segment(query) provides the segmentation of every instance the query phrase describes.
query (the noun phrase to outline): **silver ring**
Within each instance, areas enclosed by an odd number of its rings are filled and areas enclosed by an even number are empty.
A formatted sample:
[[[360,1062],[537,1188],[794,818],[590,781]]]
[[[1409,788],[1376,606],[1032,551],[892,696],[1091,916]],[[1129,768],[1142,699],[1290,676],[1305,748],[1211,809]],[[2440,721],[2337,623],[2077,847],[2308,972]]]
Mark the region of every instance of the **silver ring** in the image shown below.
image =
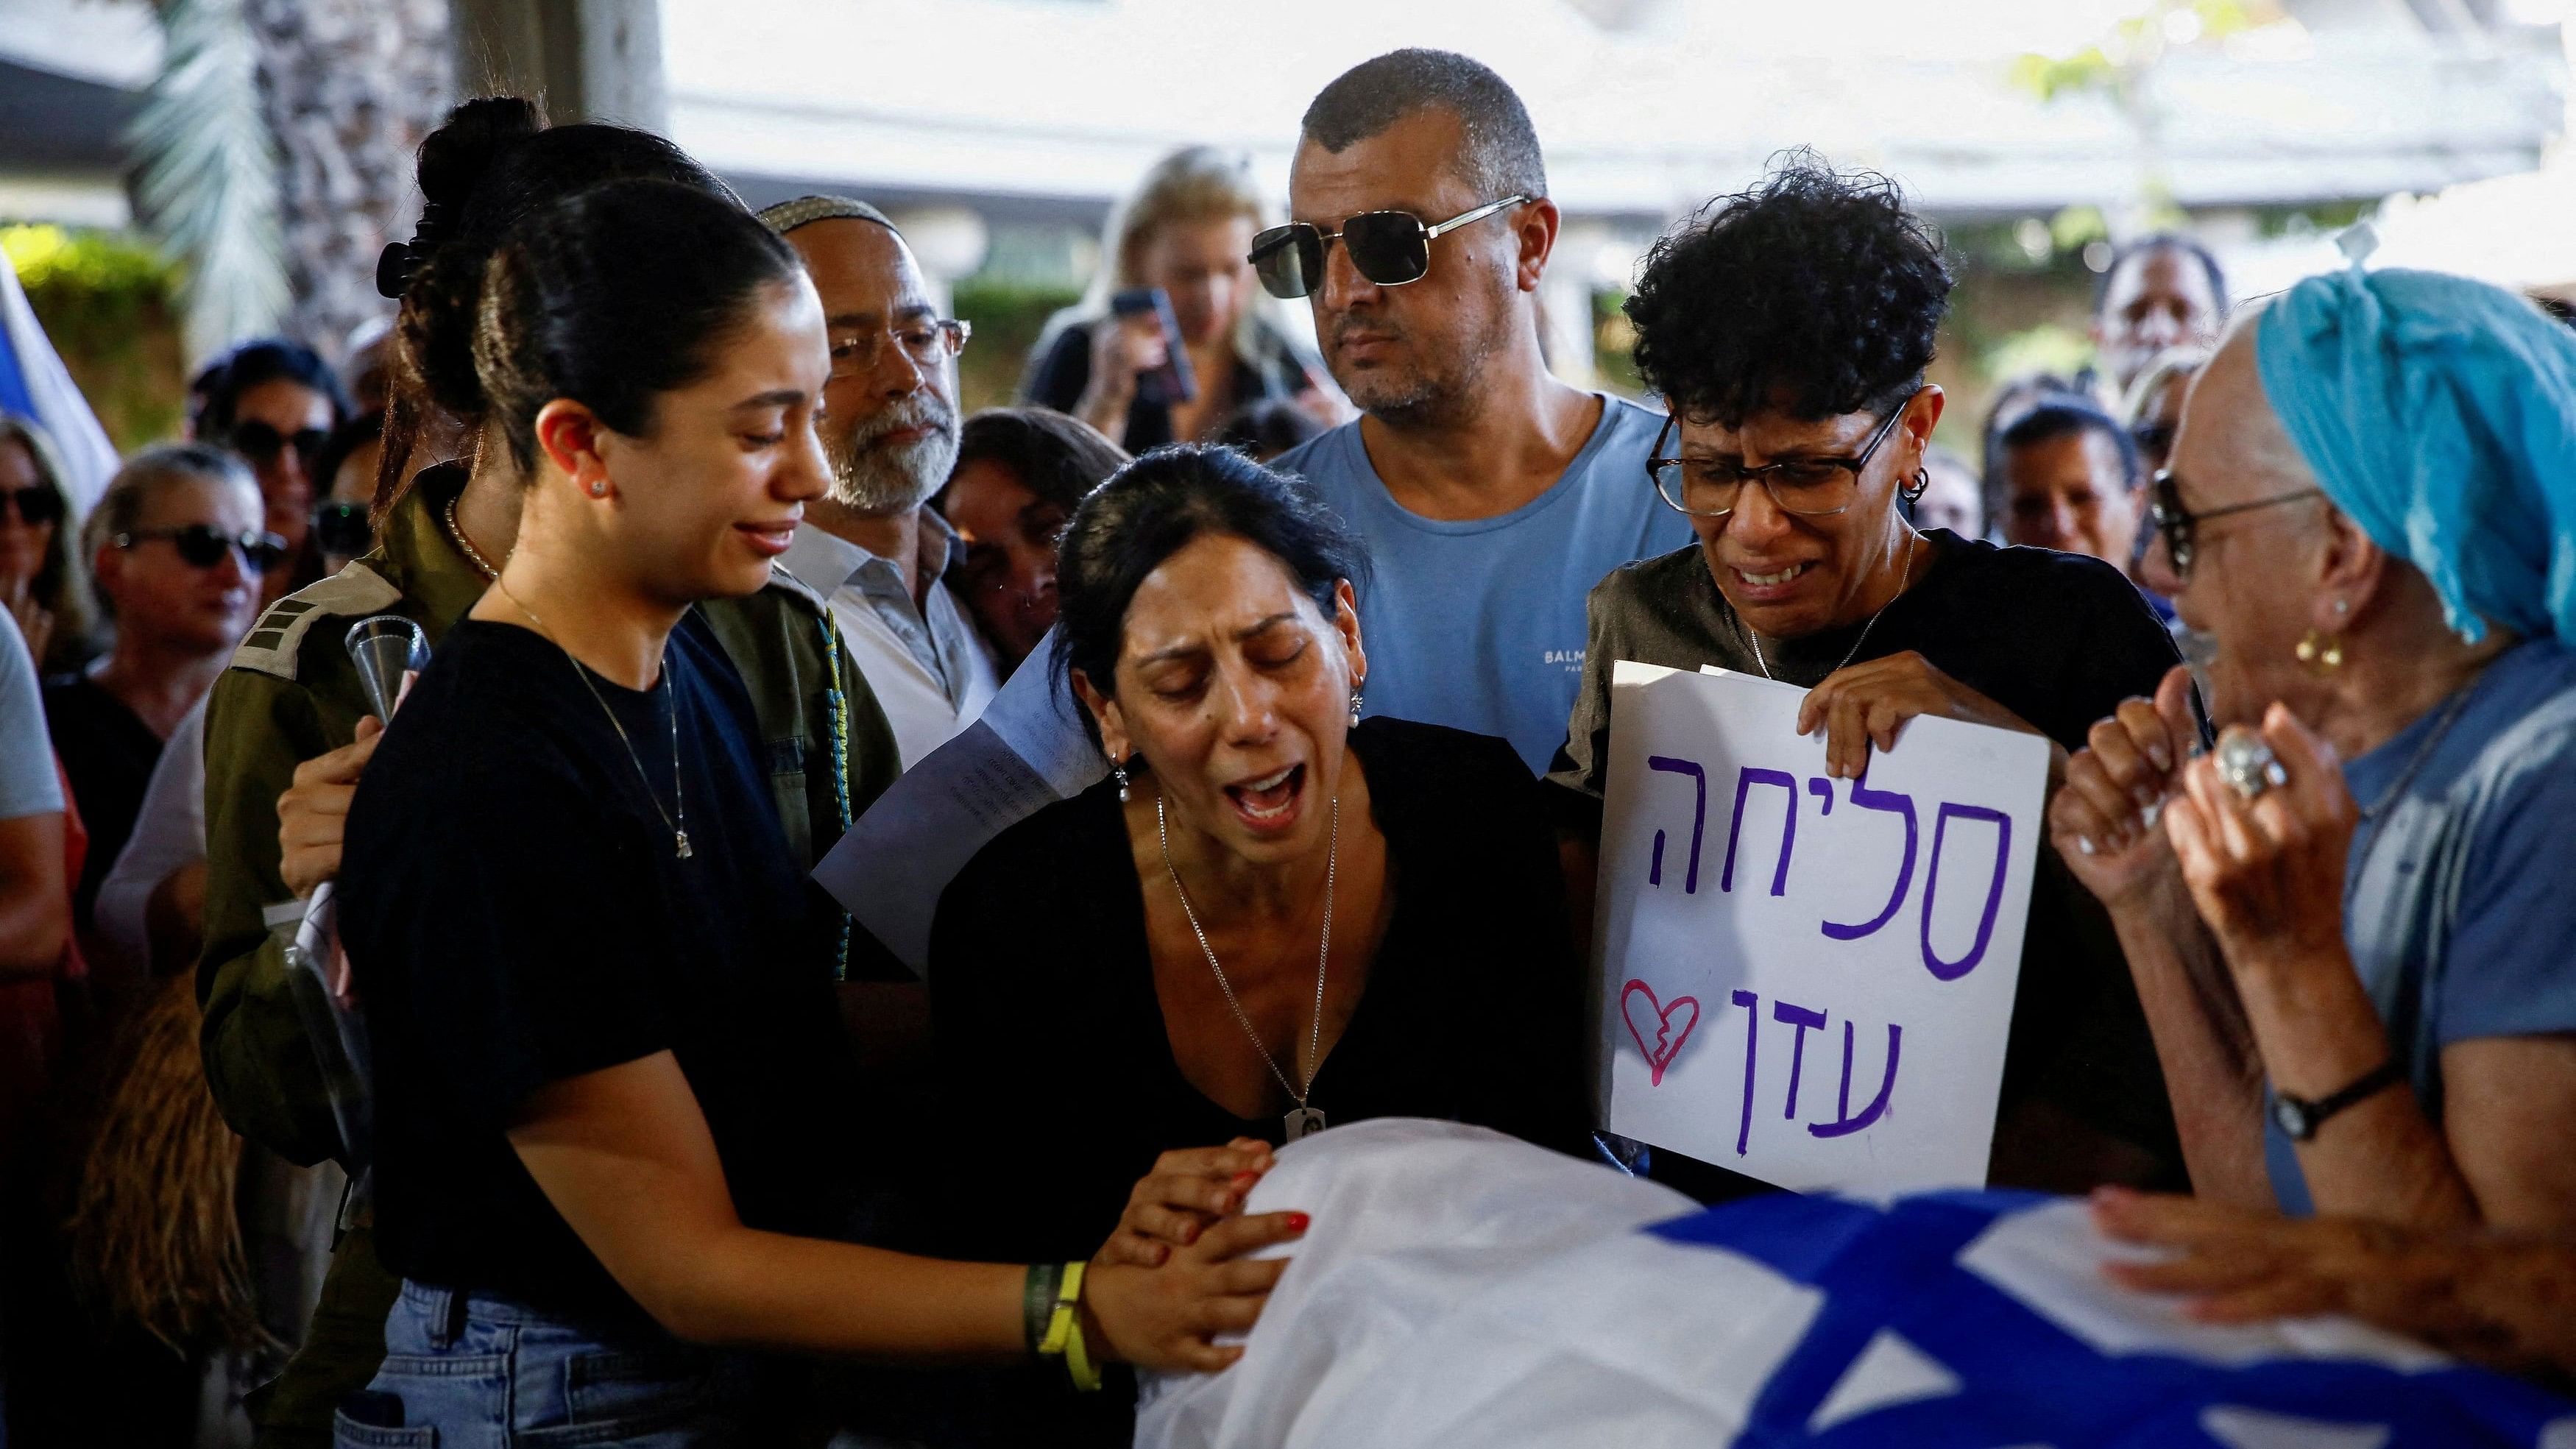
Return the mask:
[[[2242,798],[2252,800],[2270,788],[2288,783],[2286,771],[2267,744],[2253,731],[2237,727],[2223,733],[2214,752],[2214,766],[2221,779]]]

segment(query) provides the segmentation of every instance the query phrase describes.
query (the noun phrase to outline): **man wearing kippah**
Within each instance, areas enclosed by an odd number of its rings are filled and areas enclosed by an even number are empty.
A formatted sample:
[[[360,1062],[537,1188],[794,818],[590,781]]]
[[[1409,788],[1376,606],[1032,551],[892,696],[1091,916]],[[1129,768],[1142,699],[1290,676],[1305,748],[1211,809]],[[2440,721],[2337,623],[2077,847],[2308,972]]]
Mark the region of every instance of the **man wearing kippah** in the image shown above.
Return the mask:
[[[820,431],[833,471],[830,495],[810,503],[783,565],[825,595],[861,670],[891,724],[907,770],[978,716],[997,688],[996,666],[942,576],[957,548],[957,534],[926,502],[946,480],[960,442],[953,362],[968,337],[967,324],[938,316],[909,248],[888,219],[866,203],[840,197],[806,196],[759,213],[799,252],[824,304],[832,365]]]

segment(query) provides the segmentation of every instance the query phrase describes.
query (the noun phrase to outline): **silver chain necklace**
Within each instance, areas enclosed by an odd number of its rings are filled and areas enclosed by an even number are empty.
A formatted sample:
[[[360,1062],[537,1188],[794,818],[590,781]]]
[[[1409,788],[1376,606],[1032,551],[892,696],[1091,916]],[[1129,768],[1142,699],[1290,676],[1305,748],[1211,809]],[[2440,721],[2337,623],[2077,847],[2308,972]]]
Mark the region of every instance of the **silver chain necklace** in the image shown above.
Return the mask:
[[[1338,795],[1332,801],[1323,924],[1309,1046],[1303,1066],[1305,1085],[1302,1090],[1291,1082],[1264,1045],[1234,991],[1183,888],[1170,853],[1163,795],[1156,789],[1157,832],[1162,856],[1182,909],[1231,1010],[1267,1068],[1297,1105],[1283,1117],[1285,1140],[1292,1142],[1326,1129],[1325,1115],[1307,1102],[1320,1064],[1320,1027],[1332,931],[1338,843]]]
[[[1915,537],[1910,532],[1898,592],[1869,617],[1853,645],[1833,672],[1838,672],[1849,665],[1881,616],[1904,592],[1910,581],[1910,570]],[[1761,649],[1758,637],[1745,622],[1740,612],[1733,614],[1738,627],[1751,647],[1760,668],[1766,679],[1776,679],[1769,667]]]
[[[681,772],[675,696],[670,685],[667,641],[661,658],[661,687],[671,722],[674,798],[672,811],[664,810],[637,752],[618,718],[592,682],[588,672],[554,636],[549,626],[495,574],[492,580],[510,602],[535,623],[541,635],[558,648],[607,717],[635,767],[647,799],[673,837],[676,858],[689,859],[694,853],[685,829],[685,803]]]

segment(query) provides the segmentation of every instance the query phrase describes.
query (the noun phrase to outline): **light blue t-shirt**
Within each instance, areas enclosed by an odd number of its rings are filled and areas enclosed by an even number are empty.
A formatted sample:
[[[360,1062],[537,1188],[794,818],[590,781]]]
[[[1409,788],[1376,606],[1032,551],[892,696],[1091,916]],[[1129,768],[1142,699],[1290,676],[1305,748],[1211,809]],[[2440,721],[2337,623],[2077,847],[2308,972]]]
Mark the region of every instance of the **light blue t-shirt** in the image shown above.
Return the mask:
[[[2358,972],[2427,1115],[2438,1125],[2443,1113],[2442,1049],[2460,1040],[2576,1031],[2576,850],[2568,847],[2569,822],[2576,821],[2576,650],[2553,638],[2520,643],[2488,664],[2445,729],[2448,700],[2345,768],[2349,789],[2366,814],[2351,842],[2344,899],[2344,932]],[[2276,1198],[2288,1214],[2314,1211],[2293,1146],[2266,1111],[2266,1158]],[[2407,780],[2407,768],[2421,753],[2424,761]],[[2402,798],[2386,799],[2403,782]]]
[[[0,610],[0,820],[65,810],[33,662],[13,618]]]
[[[1272,467],[1304,477],[1367,543],[1374,577],[1359,599],[1367,663],[1366,712],[1502,736],[1538,774],[1562,742],[1583,671],[1587,594],[1610,570],[1633,560],[1665,553],[1693,541],[1685,517],[1660,501],[1645,467],[1664,415],[1604,394],[1602,419],[1560,478],[1536,499],[1506,514],[1467,522],[1423,518],[1395,503],[1367,455],[1358,422],[1343,425],[1274,460]]]

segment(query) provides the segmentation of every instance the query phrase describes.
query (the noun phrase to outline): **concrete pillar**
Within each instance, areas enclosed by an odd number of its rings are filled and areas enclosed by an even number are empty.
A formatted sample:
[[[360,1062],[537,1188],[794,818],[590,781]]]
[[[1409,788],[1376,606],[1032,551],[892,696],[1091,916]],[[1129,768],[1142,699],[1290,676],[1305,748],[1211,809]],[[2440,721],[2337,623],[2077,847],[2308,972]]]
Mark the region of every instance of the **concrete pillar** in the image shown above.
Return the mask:
[[[525,94],[542,99],[549,122],[611,121],[659,132],[667,128],[667,103],[661,45],[659,0],[451,0],[457,77],[460,95]]]

